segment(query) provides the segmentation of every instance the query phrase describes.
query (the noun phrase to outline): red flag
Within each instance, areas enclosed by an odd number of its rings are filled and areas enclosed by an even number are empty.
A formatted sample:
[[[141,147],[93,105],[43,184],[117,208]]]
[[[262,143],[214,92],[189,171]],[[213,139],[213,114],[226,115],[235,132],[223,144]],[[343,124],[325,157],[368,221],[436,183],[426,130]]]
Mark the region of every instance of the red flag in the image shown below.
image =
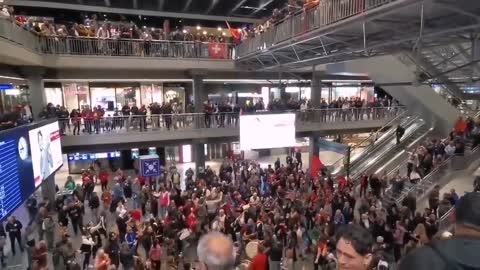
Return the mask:
[[[219,59],[226,59],[226,47],[224,43],[209,43],[209,50],[210,58]]]
[[[310,172],[311,177],[313,178],[317,178],[318,176],[318,171],[324,168],[324,165],[320,160],[318,156],[319,155],[314,155],[311,161]]]
[[[231,28],[230,23],[229,25],[228,21],[225,21],[229,30],[229,31],[231,35],[235,40],[240,41],[241,39],[241,34],[238,30]]]

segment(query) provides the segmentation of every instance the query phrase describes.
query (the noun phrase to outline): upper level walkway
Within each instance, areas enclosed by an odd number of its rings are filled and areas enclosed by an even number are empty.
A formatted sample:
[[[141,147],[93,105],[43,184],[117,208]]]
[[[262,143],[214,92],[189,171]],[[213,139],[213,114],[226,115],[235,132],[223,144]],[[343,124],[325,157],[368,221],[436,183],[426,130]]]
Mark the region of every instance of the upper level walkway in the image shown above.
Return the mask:
[[[237,51],[239,58],[238,63],[253,70],[269,70],[276,69],[287,70],[301,67],[331,63],[378,55],[390,54],[401,51],[415,51],[419,49],[471,40],[471,35],[479,30],[480,1],[465,0],[323,0],[317,7],[286,18],[255,37],[244,41],[238,46]]]
[[[192,143],[192,140],[203,142],[213,142],[238,140],[240,115],[235,113],[208,114],[198,113],[193,114],[106,117],[99,120],[79,120],[79,130],[74,134],[75,121],[71,119],[59,119],[61,125],[65,130],[65,134],[62,138],[62,145],[65,152],[110,150],[115,149],[130,149],[134,147],[149,147],[159,145],[171,144]],[[346,134],[365,132],[370,132],[386,125],[395,125],[397,120],[404,116],[406,112],[402,107],[393,107],[391,108],[336,109],[296,111],[296,128],[296,133],[298,137],[334,135],[341,133]]]
[[[129,39],[84,38],[78,37],[41,36],[25,29],[6,19],[0,19],[0,63],[18,66],[38,66],[50,68],[100,68],[117,69],[121,68],[138,69],[166,69],[171,70],[190,69],[234,70],[235,45],[226,43],[156,40],[149,41]]]

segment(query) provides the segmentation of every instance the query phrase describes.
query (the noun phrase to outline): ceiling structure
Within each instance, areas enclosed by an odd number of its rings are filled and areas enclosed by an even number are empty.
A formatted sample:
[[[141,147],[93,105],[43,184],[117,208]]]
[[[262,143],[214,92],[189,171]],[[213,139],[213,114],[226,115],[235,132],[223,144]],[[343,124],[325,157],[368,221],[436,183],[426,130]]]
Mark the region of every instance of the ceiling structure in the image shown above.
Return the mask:
[[[250,70],[263,70],[283,72],[296,70],[314,66],[388,54],[409,54],[425,77],[419,82],[444,84],[455,94],[461,98],[466,91],[477,89],[475,84],[480,74],[480,53],[474,58],[472,54],[473,42],[479,49],[480,25],[480,1],[460,0],[397,0],[393,1],[383,1],[384,5],[365,10],[338,20],[322,23],[323,18],[312,17],[310,26],[304,17],[288,19],[259,36],[240,44],[238,65]]]
[[[5,4],[21,7],[48,8],[53,9],[83,11],[88,12],[115,13],[129,15],[135,15],[152,16],[182,19],[221,21],[228,20],[232,22],[243,23],[255,23],[271,15],[273,9],[285,6],[287,0],[174,0],[176,1],[168,0],[5,0]]]

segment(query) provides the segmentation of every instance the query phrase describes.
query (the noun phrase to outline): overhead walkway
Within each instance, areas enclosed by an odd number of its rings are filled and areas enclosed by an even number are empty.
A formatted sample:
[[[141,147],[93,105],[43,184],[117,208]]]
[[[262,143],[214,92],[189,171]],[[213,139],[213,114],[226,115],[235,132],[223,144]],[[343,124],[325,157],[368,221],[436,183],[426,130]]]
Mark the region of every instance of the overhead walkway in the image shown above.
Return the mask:
[[[267,70],[274,69],[284,70],[356,59],[379,55],[395,53],[404,50],[410,50],[452,43],[465,40],[465,36],[469,36],[479,28],[478,16],[480,7],[479,1],[461,0],[423,0],[325,0],[317,7],[287,18],[258,35],[244,41],[237,47],[238,63],[248,68],[258,70]]]
[[[72,132],[72,126],[62,138],[62,145],[64,152],[109,150],[116,149],[130,149],[134,147],[144,147],[159,146],[167,144],[190,144],[194,141],[202,143],[225,141],[238,141],[240,135],[238,114],[230,114],[226,113],[213,115],[197,114],[168,115],[141,117],[136,116],[126,117],[108,117],[98,121],[98,128],[99,134],[95,134],[95,121],[82,122],[81,130],[91,127],[92,133],[82,132],[76,137]],[[373,120],[364,115],[358,120],[349,120],[348,116],[345,121],[341,118],[327,118],[328,114],[338,111],[339,115],[346,112],[342,110],[309,110],[296,112],[296,137],[320,136],[369,132],[384,126],[397,116],[395,114],[389,113]],[[139,127],[142,121],[146,122],[146,129]],[[60,123],[66,123],[69,119],[60,119]],[[403,109],[398,108],[397,113],[402,113]]]

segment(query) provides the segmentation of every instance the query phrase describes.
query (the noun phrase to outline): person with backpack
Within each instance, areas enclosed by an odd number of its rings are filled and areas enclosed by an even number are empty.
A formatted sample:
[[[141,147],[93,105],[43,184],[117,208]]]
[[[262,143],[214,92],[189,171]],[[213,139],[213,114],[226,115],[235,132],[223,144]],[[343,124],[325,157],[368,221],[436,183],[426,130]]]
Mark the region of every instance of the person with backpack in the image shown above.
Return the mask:
[[[412,269],[421,270],[425,269],[446,270],[467,270],[480,269],[480,260],[478,260],[478,251],[480,248],[480,213],[478,210],[480,207],[480,193],[476,192],[465,194],[455,206],[455,214],[456,218],[455,225],[455,235],[449,239],[439,240],[434,240],[426,245],[411,252],[404,258],[400,262],[398,269],[403,270]]]

